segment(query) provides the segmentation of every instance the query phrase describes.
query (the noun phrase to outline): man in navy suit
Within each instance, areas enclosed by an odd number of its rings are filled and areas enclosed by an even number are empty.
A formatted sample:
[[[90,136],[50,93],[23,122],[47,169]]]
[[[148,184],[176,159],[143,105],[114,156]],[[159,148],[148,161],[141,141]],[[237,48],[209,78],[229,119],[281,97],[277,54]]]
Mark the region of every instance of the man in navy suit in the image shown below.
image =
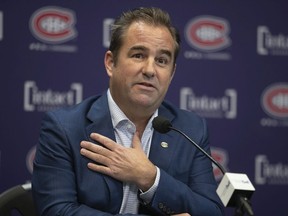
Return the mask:
[[[176,59],[179,51],[180,41],[179,35],[175,28],[171,25],[169,15],[160,9],[156,8],[140,8],[124,13],[114,22],[110,47],[105,56],[105,67],[110,80],[108,90],[103,95],[91,97],[72,107],[49,112],[44,117],[34,163],[34,169],[32,182],[35,201],[39,215],[73,215],[86,216],[109,215],[204,215],[214,216],[223,214],[223,209],[220,201],[216,193],[216,184],[213,174],[211,161],[180,135],[175,133],[161,134],[155,131],[152,126],[152,120],[157,116],[164,116],[172,122],[173,126],[183,131],[209,153],[207,126],[205,121],[194,113],[181,110],[170,104],[163,101],[176,69]]]

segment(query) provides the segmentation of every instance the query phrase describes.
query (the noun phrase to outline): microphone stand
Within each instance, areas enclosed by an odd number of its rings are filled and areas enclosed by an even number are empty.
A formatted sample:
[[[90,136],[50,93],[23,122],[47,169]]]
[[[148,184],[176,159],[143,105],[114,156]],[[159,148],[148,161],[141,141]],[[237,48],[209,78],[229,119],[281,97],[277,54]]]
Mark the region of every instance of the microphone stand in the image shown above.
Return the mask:
[[[239,196],[238,198],[237,205],[236,207],[234,216],[242,216],[246,213],[245,212],[250,216],[254,216],[253,210],[252,210],[250,201],[245,197],[243,197]]]

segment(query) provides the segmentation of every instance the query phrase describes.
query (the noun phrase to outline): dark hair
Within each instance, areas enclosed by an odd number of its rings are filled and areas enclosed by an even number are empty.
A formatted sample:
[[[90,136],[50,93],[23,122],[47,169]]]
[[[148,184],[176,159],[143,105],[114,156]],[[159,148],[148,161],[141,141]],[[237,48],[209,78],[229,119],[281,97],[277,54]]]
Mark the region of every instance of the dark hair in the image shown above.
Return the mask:
[[[170,31],[171,35],[175,42],[175,49],[174,62],[175,62],[179,52],[180,48],[180,36],[176,28],[172,24],[168,13],[158,8],[152,7],[147,8],[141,7],[130,11],[123,12],[119,18],[115,20],[114,24],[111,27],[111,40],[109,49],[113,54],[115,63],[117,62],[118,54],[123,42],[123,36],[131,24],[137,21],[142,21],[148,24],[159,26],[165,26]]]

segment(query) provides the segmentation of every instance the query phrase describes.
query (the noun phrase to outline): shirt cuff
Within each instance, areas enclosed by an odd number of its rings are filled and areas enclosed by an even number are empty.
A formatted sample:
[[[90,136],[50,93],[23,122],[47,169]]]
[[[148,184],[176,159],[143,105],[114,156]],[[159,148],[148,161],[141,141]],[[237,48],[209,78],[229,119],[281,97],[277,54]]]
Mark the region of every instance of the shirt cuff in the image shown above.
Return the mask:
[[[146,204],[150,203],[158,187],[159,182],[160,178],[160,171],[158,167],[156,165],[156,177],[153,185],[145,192],[144,193],[141,189],[139,195],[143,202]]]

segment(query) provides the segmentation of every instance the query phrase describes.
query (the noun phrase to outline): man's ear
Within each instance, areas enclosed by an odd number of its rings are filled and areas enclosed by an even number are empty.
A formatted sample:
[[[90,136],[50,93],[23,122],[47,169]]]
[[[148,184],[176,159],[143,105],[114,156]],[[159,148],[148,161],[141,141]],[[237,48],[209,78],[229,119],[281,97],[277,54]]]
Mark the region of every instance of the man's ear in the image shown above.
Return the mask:
[[[170,77],[170,82],[171,82],[173,78],[176,71],[176,63],[175,63],[173,69],[172,70],[171,79]]]
[[[110,78],[112,76],[112,72],[114,65],[114,61],[113,54],[109,49],[105,54],[104,63],[106,70],[107,73]]]

